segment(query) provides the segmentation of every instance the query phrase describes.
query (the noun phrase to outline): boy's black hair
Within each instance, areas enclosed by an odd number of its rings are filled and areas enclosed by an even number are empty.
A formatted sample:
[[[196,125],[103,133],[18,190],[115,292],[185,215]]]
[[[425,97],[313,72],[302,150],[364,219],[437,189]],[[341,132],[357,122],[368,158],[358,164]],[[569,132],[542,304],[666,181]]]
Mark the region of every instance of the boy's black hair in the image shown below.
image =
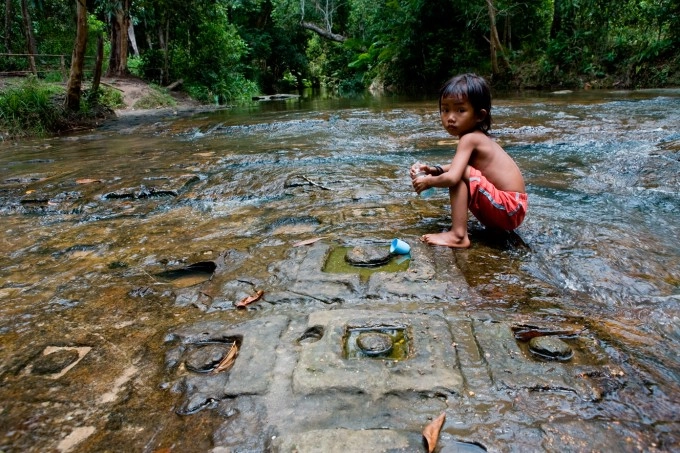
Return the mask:
[[[439,102],[439,108],[441,112],[441,101],[445,98],[454,98],[469,101],[473,107],[476,114],[482,109],[486,110],[487,114],[483,120],[476,127],[487,135],[491,125],[491,95],[489,86],[485,79],[473,73],[466,73],[454,77],[448,80],[443,86],[440,91]]]

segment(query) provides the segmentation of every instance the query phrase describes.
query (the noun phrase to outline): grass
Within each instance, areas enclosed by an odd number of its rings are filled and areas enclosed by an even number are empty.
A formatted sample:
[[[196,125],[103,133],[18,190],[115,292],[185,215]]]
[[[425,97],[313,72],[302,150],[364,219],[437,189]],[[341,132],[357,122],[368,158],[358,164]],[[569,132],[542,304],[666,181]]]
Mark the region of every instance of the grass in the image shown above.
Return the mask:
[[[9,85],[0,92],[0,130],[3,134],[11,137],[20,136],[40,136],[59,128],[60,118],[64,118],[64,107],[54,100],[65,95],[65,90],[57,85],[47,84],[34,77],[28,77],[22,83]]]
[[[133,108],[140,109],[151,109],[165,107],[173,107],[177,105],[175,99],[170,95],[168,91],[160,87],[151,84],[152,91],[140,99],[134,104]]]
[[[110,111],[123,103],[121,95],[108,88],[104,87],[100,90],[99,95],[94,99],[86,93],[81,97],[81,107],[79,112],[75,113],[69,112],[64,108],[65,88],[59,83],[49,83],[32,76],[17,83],[10,83],[0,89],[0,139],[51,135],[90,124],[94,119],[108,115]]]

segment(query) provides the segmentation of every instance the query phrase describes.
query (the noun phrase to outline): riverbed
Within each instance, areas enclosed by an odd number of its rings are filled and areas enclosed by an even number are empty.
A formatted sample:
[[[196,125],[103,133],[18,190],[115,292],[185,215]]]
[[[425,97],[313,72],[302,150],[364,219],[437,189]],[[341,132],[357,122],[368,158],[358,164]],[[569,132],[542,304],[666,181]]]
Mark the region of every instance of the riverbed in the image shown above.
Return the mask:
[[[680,448],[680,241],[680,89],[498,95],[494,101],[492,134],[522,168],[529,195],[529,215],[514,235],[493,235],[470,217],[470,250],[424,246],[418,237],[450,227],[447,190],[423,199],[412,191],[407,168],[416,161],[439,165],[450,161],[457,142],[440,127],[436,99],[305,97],[192,114],[167,111],[151,117],[121,118],[92,131],[56,138],[0,143],[0,263],[0,400],[0,451],[332,451],[422,451],[420,430],[443,411],[447,416],[440,439],[440,451],[671,451]],[[412,252],[390,267],[372,269],[328,269],[330,257],[354,248],[387,249],[395,237],[408,242]],[[346,356],[347,341],[363,330],[384,330],[402,342],[403,356],[356,359]],[[561,338],[575,353],[568,361],[542,361],[528,353],[521,334]],[[233,368],[213,374],[191,366],[207,343],[221,360],[233,343],[240,351]],[[235,305],[262,290],[262,297],[241,309]]]

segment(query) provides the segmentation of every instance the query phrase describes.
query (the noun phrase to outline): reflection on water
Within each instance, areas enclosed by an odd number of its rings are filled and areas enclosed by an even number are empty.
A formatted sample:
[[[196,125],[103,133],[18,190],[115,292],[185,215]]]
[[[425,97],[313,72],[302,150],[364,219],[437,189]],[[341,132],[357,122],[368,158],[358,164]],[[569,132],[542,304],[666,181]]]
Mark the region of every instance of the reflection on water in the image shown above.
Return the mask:
[[[344,100],[306,100],[255,104],[249,108],[202,113],[189,117],[161,116],[150,122],[123,118],[91,134],[0,144],[0,210],[2,261],[0,272],[0,334],[3,342],[1,373],[12,369],[12,357],[40,344],[42,335],[63,338],[66,343],[84,342],[99,334],[114,342],[154,343],[151,339],[178,323],[201,319],[202,311],[173,306],[163,295],[168,288],[152,276],[169,269],[191,269],[193,263],[211,262],[229,248],[255,258],[248,271],[251,287],[269,275],[268,264],[289,255],[292,243],[318,235],[341,241],[411,237],[448,228],[447,193],[443,192],[423,201],[412,193],[407,168],[414,162],[444,163],[452,157],[452,143],[440,126],[435,102],[367,98]],[[672,391],[679,391],[680,301],[680,194],[680,90],[499,97],[493,110],[495,136],[523,168],[530,197],[530,214],[518,232],[528,247],[516,247],[487,238],[477,223],[471,221],[472,249],[455,253],[457,263],[479,298],[467,303],[472,309],[581,318],[598,335],[646,366],[651,380]],[[184,276],[183,282],[205,281],[211,273],[202,268]],[[238,256],[224,266],[238,266]],[[217,289],[204,297],[219,298]],[[136,331],[127,339],[129,325]]]

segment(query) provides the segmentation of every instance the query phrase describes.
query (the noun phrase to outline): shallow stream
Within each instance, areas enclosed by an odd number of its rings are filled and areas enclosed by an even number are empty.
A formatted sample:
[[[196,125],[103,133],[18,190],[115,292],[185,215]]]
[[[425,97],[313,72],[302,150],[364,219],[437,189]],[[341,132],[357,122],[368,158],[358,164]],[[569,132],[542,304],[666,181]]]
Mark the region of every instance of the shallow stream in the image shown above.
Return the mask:
[[[248,107],[182,114],[168,112],[149,117],[124,116],[96,130],[66,137],[0,143],[0,399],[0,451],[96,451],[109,450],[157,451],[172,444],[179,451],[203,451],[220,444],[218,440],[220,422],[204,410],[190,422],[176,414],[177,394],[163,390],[166,334],[177,327],[210,320],[229,324],[260,317],[328,309],[395,307],[385,300],[302,300],[287,304],[264,299],[238,311],[233,303],[276,278],[275,263],[290,260],[298,242],[316,238],[338,247],[384,244],[397,237],[414,244],[421,234],[446,230],[450,221],[446,192],[440,188],[432,198],[418,198],[411,189],[408,168],[413,162],[447,163],[457,142],[440,127],[436,99],[416,100],[370,97],[353,99],[308,99],[255,103]],[[439,250],[465,276],[469,297],[426,301],[427,309],[465,316],[472,313],[516,320],[543,319],[576,322],[599,339],[608,357],[643,383],[637,391],[613,393],[606,404],[571,415],[586,418],[624,419],[639,424],[630,449],[679,449],[680,360],[680,89],[497,96],[493,111],[493,135],[516,160],[524,174],[530,199],[529,215],[514,237],[494,238],[470,218],[471,249],[463,251]],[[466,423],[457,436],[478,441],[489,430],[488,449],[516,450],[518,435],[501,434],[507,409],[495,408],[484,429]],[[27,366],[48,347],[61,347],[82,362],[62,377],[46,369],[47,379],[33,378]],[[183,305],[177,293],[209,278],[215,267],[198,266],[171,282],[161,273],[224,259],[225,277],[207,282],[198,297]],[[398,310],[419,310],[420,301],[401,301]],[[239,451],[258,451],[243,433]],[[183,430],[194,437],[185,440],[176,433]]]

